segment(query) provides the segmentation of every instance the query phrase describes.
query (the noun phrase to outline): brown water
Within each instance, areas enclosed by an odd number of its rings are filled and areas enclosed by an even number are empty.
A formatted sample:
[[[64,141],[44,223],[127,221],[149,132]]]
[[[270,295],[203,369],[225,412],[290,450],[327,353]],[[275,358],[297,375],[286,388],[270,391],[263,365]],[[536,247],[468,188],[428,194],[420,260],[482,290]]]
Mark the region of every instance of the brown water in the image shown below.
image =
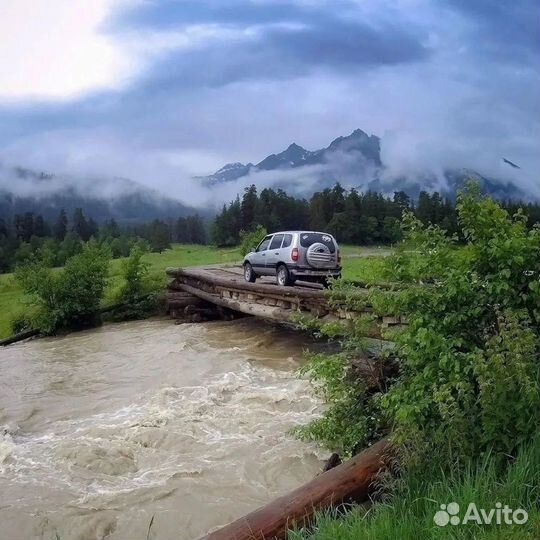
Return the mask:
[[[147,321],[112,325],[63,337],[37,340],[0,350],[0,539],[11,540],[35,538],[86,539],[102,538],[144,540],[153,515],[150,539],[193,539],[240,516],[308,480],[320,470],[322,453],[313,445],[299,442],[288,434],[290,428],[307,422],[320,407],[309,384],[295,375],[305,343],[296,335],[251,319],[233,322],[175,326],[169,321]]]

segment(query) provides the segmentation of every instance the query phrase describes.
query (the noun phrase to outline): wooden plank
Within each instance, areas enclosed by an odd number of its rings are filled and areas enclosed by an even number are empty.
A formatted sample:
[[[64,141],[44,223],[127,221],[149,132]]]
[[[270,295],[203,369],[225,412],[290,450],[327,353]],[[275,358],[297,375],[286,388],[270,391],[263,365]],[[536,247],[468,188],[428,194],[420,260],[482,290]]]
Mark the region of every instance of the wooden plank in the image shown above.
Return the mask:
[[[309,482],[286,495],[206,536],[201,540],[266,540],[286,538],[289,529],[308,525],[316,512],[332,507],[344,502],[367,500],[378,472],[384,467],[385,457],[390,447],[389,442],[384,439],[351,459],[321,474]]]
[[[253,294],[266,299],[272,298],[277,301],[281,301],[285,298],[280,292],[280,287],[275,287],[271,292],[251,292],[248,294]],[[327,303],[327,299],[323,297],[311,298],[307,299],[297,296],[293,299],[290,295],[287,295],[288,302],[296,300],[296,304],[302,301],[308,301],[313,304],[326,305]],[[216,284],[215,290],[220,292],[225,291],[243,293],[248,292],[237,285],[221,286]]]
[[[189,278],[204,281],[215,286],[221,286],[227,288],[233,288],[238,290],[274,294],[278,294],[282,297],[286,297],[295,296],[303,298],[326,298],[326,294],[324,290],[298,287],[281,287],[277,285],[258,283],[250,283],[245,281],[241,275],[236,278],[231,275],[226,275],[218,270],[214,269],[213,271],[199,268],[167,268],[166,272],[170,277],[181,278]]]

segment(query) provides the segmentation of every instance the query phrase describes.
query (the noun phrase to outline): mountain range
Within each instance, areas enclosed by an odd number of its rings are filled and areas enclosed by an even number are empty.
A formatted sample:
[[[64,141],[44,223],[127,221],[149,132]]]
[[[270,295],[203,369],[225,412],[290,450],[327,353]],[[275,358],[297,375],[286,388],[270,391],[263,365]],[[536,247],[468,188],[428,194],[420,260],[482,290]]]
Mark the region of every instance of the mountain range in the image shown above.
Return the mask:
[[[351,135],[344,137],[339,137],[330,143],[329,147],[314,151],[307,150],[295,143],[290,144],[287,149],[277,154],[271,154],[255,165],[251,163],[243,164],[238,162],[227,164],[210,176],[200,178],[206,185],[232,181],[247,175],[263,171],[270,171],[292,169],[302,167],[327,164],[336,153],[347,154],[358,153],[365,162],[364,165],[371,165],[375,167],[381,167],[380,148],[380,139],[375,135],[370,136],[358,128]]]
[[[336,138],[326,148],[310,151],[293,142],[280,153],[269,155],[258,163],[229,163],[211,175],[192,179],[208,188],[208,200],[217,205],[225,201],[212,199],[217,187],[221,187],[221,198],[231,199],[246,186],[253,183],[259,187],[281,188],[293,195],[308,197],[316,191],[333,186],[338,180],[346,187],[354,187],[361,191],[377,191],[391,196],[395,191],[404,191],[413,198],[417,198],[421,190],[437,191],[452,199],[468,177],[480,182],[484,191],[499,199],[526,200],[534,197],[509,180],[490,177],[470,169],[448,168],[437,174],[427,171],[413,175],[392,175],[381,157],[381,139],[357,129],[349,135]],[[10,219],[16,214],[31,211],[42,214],[46,219],[54,219],[62,207],[69,214],[79,207],[84,209],[86,215],[98,221],[114,218],[125,224],[148,221],[152,219],[185,216],[199,212],[206,216],[213,215],[213,208],[197,209],[129,179],[117,177],[80,177],[43,173],[20,167],[9,167],[0,163],[0,217]],[[178,198],[182,197],[185,185],[178,183]]]
[[[403,190],[415,199],[422,190],[435,191],[452,198],[467,179],[471,178],[479,182],[484,191],[499,199],[528,199],[531,195],[509,180],[489,177],[469,168],[447,168],[438,175],[428,171],[417,173],[414,177],[402,175],[390,175],[381,158],[381,139],[375,135],[369,135],[359,128],[347,136],[339,136],[326,147],[312,152],[293,142],[279,154],[271,154],[258,163],[229,163],[211,175],[197,178],[207,186],[214,186],[225,183],[245,179],[255,184],[268,183],[268,172],[272,170],[271,185],[297,194],[304,195],[326,187],[331,187],[337,181],[363,191],[370,190],[384,193],[390,195],[395,191]]]

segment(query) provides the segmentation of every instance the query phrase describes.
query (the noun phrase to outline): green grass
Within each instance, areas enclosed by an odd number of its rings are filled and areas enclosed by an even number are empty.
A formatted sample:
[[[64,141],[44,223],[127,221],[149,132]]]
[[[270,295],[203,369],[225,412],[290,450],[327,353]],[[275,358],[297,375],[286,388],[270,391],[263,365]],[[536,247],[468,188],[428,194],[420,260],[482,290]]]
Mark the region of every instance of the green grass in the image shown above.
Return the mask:
[[[495,465],[495,459],[488,457],[476,466],[462,472],[442,473],[435,459],[428,468],[406,475],[398,485],[393,496],[386,502],[375,503],[368,508],[358,507],[342,515],[330,512],[318,516],[316,526],[310,531],[296,531],[290,533],[289,540],[422,540],[426,539],[455,540],[531,540],[540,538],[540,435],[520,453],[516,461],[503,474]],[[459,517],[463,518],[470,503],[476,503],[477,509],[484,508],[487,512],[499,502],[513,509],[522,508],[528,512],[529,518],[525,525],[505,524],[479,525],[471,522],[441,527],[435,524],[433,518],[440,505],[456,501],[460,507]]]
[[[350,246],[346,245],[341,247],[343,271],[343,277],[347,279],[360,281],[368,283],[374,283],[383,281],[384,257],[392,253],[391,248],[385,247],[368,247]]]
[[[149,270],[150,278],[155,282],[157,287],[162,286],[164,288],[167,281],[167,277],[165,273],[166,268],[170,267],[179,266],[183,267],[210,264],[217,264],[232,263],[241,260],[240,252],[238,248],[219,249],[213,246],[208,246],[184,244],[174,244],[172,248],[161,253],[150,253],[145,255],[144,259],[149,265]],[[111,262],[111,267],[109,277],[109,285],[105,297],[106,304],[111,301],[121,283],[121,272],[123,259],[116,259]]]
[[[11,321],[13,317],[24,309],[22,302],[24,296],[20,287],[13,278],[12,274],[0,274],[0,338],[9,336],[11,333]]]
[[[165,268],[175,266],[192,266],[208,264],[232,263],[241,261],[242,257],[238,248],[219,249],[213,246],[208,246],[181,244],[175,244],[172,248],[161,253],[150,253],[144,256],[144,260],[150,264],[150,275],[157,287],[165,287],[166,279]],[[342,253],[344,270],[343,274],[345,278],[372,282],[381,280],[383,257],[391,251],[387,248],[348,246],[342,246]],[[0,338],[5,337],[11,334],[11,321],[14,316],[25,311],[24,296],[22,290],[13,278],[13,274],[2,274],[0,278]],[[110,303],[121,284],[121,270],[122,258],[111,261],[108,287],[106,293],[104,303]]]

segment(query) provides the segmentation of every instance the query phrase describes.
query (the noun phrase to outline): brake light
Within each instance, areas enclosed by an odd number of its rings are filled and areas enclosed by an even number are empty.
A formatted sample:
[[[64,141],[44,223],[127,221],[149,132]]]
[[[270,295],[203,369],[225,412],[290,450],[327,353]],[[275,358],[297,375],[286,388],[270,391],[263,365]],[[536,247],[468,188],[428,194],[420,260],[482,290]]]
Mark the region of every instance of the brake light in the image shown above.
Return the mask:
[[[340,263],[341,263],[341,254],[339,248],[337,251],[337,262]]]
[[[291,253],[291,257],[292,261],[297,262],[299,258],[299,252],[298,248],[293,248]]]

